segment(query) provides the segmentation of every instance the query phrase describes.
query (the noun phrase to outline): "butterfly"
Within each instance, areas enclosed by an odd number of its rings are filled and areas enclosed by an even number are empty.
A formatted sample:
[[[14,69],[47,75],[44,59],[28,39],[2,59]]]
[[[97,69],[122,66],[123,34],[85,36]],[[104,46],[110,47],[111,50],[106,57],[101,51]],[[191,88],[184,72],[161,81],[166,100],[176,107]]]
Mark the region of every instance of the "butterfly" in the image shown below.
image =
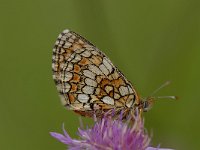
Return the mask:
[[[94,114],[98,117],[102,117],[106,113],[111,113],[113,109],[117,115],[122,111],[125,118],[128,115],[133,114],[138,110],[142,112],[149,109],[153,101],[151,97],[150,97],[145,101],[141,99],[133,86],[105,54],[90,42],[80,35],[72,31],[68,30],[64,30],[58,37],[54,46],[53,51],[52,64],[53,76],[62,104],[68,109],[72,110],[77,113],[83,116],[87,116],[92,117]]]

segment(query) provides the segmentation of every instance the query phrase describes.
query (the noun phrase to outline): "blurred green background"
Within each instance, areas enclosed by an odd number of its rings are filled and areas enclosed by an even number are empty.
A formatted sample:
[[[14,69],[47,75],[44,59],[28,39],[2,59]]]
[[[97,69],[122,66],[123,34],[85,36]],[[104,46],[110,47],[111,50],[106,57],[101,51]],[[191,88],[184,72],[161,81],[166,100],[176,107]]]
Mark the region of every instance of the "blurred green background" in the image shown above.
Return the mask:
[[[77,137],[76,132],[79,125],[79,116],[70,111],[66,111],[61,105],[52,77],[51,64],[52,48],[59,33],[64,29],[68,28],[84,36],[108,55],[113,62],[128,78],[143,97],[147,96],[165,81],[169,80],[173,81],[171,85],[161,90],[157,95],[176,95],[180,97],[179,101],[165,100],[158,100],[151,111],[145,114],[145,125],[153,135],[152,144],[155,146],[159,144],[163,147],[173,148],[179,150],[197,150],[200,146],[200,121],[199,116],[200,96],[199,92],[200,80],[200,0],[169,0],[165,1],[155,0],[144,0],[140,1],[130,0],[123,1],[109,0],[42,0],[0,0],[0,66],[1,70],[0,79],[0,92],[1,96],[0,101],[0,150],[54,150],[65,149],[65,146],[57,141],[49,135],[49,131],[56,131],[61,132],[61,126],[64,121],[66,129],[73,137]],[[89,119],[84,119],[85,124],[90,124],[93,122]]]

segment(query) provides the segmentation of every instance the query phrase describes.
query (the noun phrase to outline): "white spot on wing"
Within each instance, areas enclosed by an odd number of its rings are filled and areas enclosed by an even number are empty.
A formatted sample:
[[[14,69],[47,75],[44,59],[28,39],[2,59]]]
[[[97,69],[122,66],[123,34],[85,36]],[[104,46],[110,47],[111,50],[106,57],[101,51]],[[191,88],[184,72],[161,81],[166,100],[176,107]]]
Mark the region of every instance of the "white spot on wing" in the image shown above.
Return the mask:
[[[105,96],[102,100],[103,102],[110,105],[114,105],[114,99],[108,96]]]
[[[89,78],[86,78],[85,81],[86,84],[91,86],[96,87],[97,86],[97,82]]]
[[[98,55],[100,54],[96,51],[92,51],[90,52],[94,55]]]
[[[132,106],[133,106],[134,101],[133,97],[134,99],[134,95],[129,95],[129,97],[128,97],[126,102],[126,106],[130,108]]]
[[[96,88],[95,94],[98,95],[100,94],[100,88]]]
[[[102,73],[98,67],[94,65],[89,65],[88,68],[89,70],[98,75],[101,75]]]
[[[75,57],[71,62],[74,62],[75,63],[81,60],[81,56],[78,54],[76,54]]]
[[[58,45],[59,43],[58,39],[55,43],[55,45]]]
[[[88,51],[84,51],[84,52],[79,55],[81,55],[85,57],[90,57],[91,55],[92,54]]]
[[[94,87],[88,86],[84,86],[82,89],[82,91],[86,94],[93,94],[94,91]]]
[[[104,56],[103,61],[103,63],[109,71],[111,73],[113,69],[112,65],[108,62],[108,61]]]
[[[106,86],[105,89],[108,94],[111,93],[109,92],[113,90],[113,87],[111,86]]]
[[[119,99],[120,97],[121,96],[117,93],[114,93],[114,97],[115,99]]]
[[[69,61],[73,60],[76,54],[77,53],[72,53],[69,58],[68,61]]]
[[[71,43],[74,43],[74,40],[71,38],[70,38],[67,40]]]
[[[77,48],[76,53],[80,53],[84,51],[86,49],[81,48],[79,49],[78,50]]]
[[[61,44],[61,45],[65,42],[61,40],[59,44]]]
[[[105,67],[106,66],[102,64],[99,66],[100,70],[104,73],[102,74],[108,75],[109,73],[108,69]]]
[[[65,42],[65,43],[63,47],[65,48],[69,48],[72,44],[69,42]]]
[[[126,106],[129,108],[133,105],[133,101],[128,101],[130,102],[126,102]]]
[[[73,65],[70,61],[67,66],[66,71],[71,71],[73,69]]]
[[[128,88],[124,86],[120,86],[119,89],[121,95],[124,96],[128,94],[129,94]]]
[[[72,73],[68,72],[66,72],[66,73],[62,75],[63,82],[66,82],[72,79],[73,75]]]
[[[95,74],[89,70],[84,70],[83,73],[85,76],[91,78],[91,79],[95,79]]]
[[[77,102],[79,103],[75,103],[71,104],[69,108],[67,109],[75,110],[79,110],[83,108],[83,103]]]
[[[66,29],[61,33],[68,33],[69,31],[70,30]]]
[[[67,37],[66,35],[63,35],[61,38],[62,41],[65,41]]]
[[[132,88],[128,85],[129,92],[132,94],[133,93],[134,93]]]
[[[66,83],[64,83],[63,92],[64,93],[66,93],[70,90],[71,86],[70,84]]]
[[[60,51],[59,53],[62,54],[65,52],[65,48],[64,50],[61,46]]]
[[[89,96],[86,94],[79,94],[78,96],[78,100],[83,103],[85,103],[89,100]]]
[[[84,42],[80,39],[78,41],[80,44],[84,44]]]

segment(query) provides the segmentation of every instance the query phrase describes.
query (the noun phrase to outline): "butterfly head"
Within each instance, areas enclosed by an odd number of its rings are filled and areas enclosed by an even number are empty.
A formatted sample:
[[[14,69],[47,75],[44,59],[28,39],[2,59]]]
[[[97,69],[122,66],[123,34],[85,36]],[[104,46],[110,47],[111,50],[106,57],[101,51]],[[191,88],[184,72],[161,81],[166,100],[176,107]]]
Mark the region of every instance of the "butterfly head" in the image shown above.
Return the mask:
[[[142,112],[146,112],[150,110],[152,107],[154,103],[155,98],[153,97],[146,97],[148,98],[144,98],[140,99],[140,103],[137,105],[138,109]]]
[[[139,109],[143,111],[144,112],[145,112],[149,111],[152,107],[155,101],[155,100],[160,99],[169,99],[176,100],[179,98],[176,96],[158,96],[156,97],[149,97],[142,99],[139,105]]]
[[[154,95],[161,89],[166,86],[170,84],[170,81],[167,81],[154,91],[149,97],[141,99],[139,105],[138,105],[140,110],[144,112],[145,112],[151,109],[153,105],[155,100],[160,99],[170,99],[175,100],[179,98],[176,96],[152,96]]]
[[[149,97],[143,100],[141,100],[140,108],[143,112],[147,112],[148,111],[152,108],[154,101],[154,97]]]

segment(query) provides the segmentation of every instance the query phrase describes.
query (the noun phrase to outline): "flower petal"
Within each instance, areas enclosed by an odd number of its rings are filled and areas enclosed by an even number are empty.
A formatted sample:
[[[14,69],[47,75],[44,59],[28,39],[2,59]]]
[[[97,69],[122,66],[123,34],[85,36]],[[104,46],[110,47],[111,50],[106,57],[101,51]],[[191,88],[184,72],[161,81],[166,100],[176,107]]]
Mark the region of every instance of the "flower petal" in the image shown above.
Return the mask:
[[[144,150],[174,150],[172,149],[162,148],[158,148],[148,147]]]

